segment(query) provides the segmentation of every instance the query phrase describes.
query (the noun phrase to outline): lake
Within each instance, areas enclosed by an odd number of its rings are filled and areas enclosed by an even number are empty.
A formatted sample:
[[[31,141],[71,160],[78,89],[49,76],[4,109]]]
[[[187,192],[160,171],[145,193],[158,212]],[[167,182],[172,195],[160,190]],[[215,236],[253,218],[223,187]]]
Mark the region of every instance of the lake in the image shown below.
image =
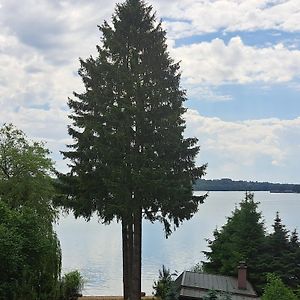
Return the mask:
[[[226,221],[226,217],[230,216],[235,207],[244,197],[244,192],[210,192],[204,204],[200,205],[197,214],[190,220],[182,224],[169,238],[165,239],[162,223],[151,224],[148,220],[143,222],[142,275],[142,289],[147,295],[151,295],[153,282],[158,278],[158,271],[163,264],[173,271],[182,272],[204,259],[202,251],[207,249],[206,238],[212,238],[212,233],[216,227],[220,228]],[[108,225],[99,224],[94,217],[89,223],[80,218],[76,220],[72,214],[61,218],[56,228],[57,233],[61,243],[62,253],[63,272],[78,269],[85,278],[85,284],[84,295],[122,295],[122,263],[121,240],[121,224],[115,223]],[[282,221],[289,230],[300,229],[300,221],[299,217],[300,207],[300,194],[272,194],[268,192],[255,192],[255,200],[260,202],[259,208],[265,221],[267,230],[271,230],[275,215],[278,210]],[[203,192],[196,192],[197,195]]]

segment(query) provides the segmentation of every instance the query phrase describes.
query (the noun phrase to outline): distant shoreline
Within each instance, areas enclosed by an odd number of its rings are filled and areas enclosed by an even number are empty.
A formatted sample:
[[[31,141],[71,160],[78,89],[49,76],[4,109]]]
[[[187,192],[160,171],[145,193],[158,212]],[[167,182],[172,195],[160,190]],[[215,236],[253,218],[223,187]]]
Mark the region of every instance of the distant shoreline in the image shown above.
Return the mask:
[[[214,190],[194,189],[195,192],[268,192],[272,194],[299,194],[299,192],[293,191],[278,191],[260,190],[228,190],[230,189],[222,190],[218,190],[214,189]]]
[[[217,179],[209,180],[203,179],[197,180],[194,186],[194,191],[224,191],[222,192],[229,191],[247,191],[252,192],[263,191],[273,193],[300,193],[300,184],[272,183],[268,182],[246,181],[235,181],[228,178],[223,178],[221,179]]]

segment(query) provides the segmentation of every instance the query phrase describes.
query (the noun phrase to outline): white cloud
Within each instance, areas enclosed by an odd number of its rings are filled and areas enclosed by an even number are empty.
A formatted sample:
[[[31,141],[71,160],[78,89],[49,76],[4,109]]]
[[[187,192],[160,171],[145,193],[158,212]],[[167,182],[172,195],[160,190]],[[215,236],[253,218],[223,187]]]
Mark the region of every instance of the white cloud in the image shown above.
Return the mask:
[[[281,167],[291,170],[300,163],[297,151],[299,151],[300,129],[300,117],[292,120],[282,120],[274,118],[270,119],[250,120],[233,122],[225,121],[219,118],[205,117],[200,115],[197,111],[189,109],[185,116],[187,123],[187,136],[197,136],[201,145],[200,155],[202,162],[208,161],[208,172],[217,177],[235,177],[240,176],[246,179],[257,179],[262,175],[259,173],[269,173],[269,178],[283,178],[287,179],[288,174],[280,174]],[[264,161],[264,165],[260,166],[260,161]],[[255,167],[255,175],[251,173]],[[266,177],[261,180],[271,180]],[[219,165],[213,162],[218,161]],[[209,168],[212,164],[212,169]]]
[[[222,94],[218,92],[215,86],[208,86],[197,84],[191,84],[184,82],[183,83],[184,86],[187,91],[187,98],[190,99],[204,101],[214,102],[218,102],[229,101],[233,99],[231,95],[227,94]]]
[[[59,153],[66,148],[66,144],[71,144],[72,142],[67,133],[67,125],[70,123],[67,116],[68,112],[58,108],[50,108],[49,110],[21,107],[16,111],[9,109],[2,109],[0,112],[0,118],[1,122],[0,127],[4,123],[12,123],[20,129],[24,131],[29,138],[35,140],[45,142],[45,146],[51,151],[51,157],[55,160],[57,169],[61,171],[66,171],[66,164],[63,160],[62,155]]]
[[[74,89],[82,87],[78,76],[74,75],[76,61],[63,67],[57,66],[50,63],[46,60],[44,55],[31,47],[21,43],[15,36],[0,32],[0,39],[1,43],[0,54],[0,64],[2,67],[0,73],[0,110],[6,109],[15,110],[22,105],[27,107],[45,105],[52,107],[56,107],[65,106],[67,98]]]
[[[75,0],[71,1],[29,0],[20,1],[2,0],[0,11],[0,122],[13,122],[31,137],[47,141],[60,167],[64,166],[58,153],[69,140],[66,128],[68,123],[66,107],[67,97],[72,95],[72,91],[82,90],[82,84],[80,78],[74,75],[79,67],[78,57],[86,58],[91,54],[95,55],[95,45],[100,42],[97,24],[101,25],[104,19],[110,20],[116,1],[102,0]],[[217,31],[221,29],[227,31],[265,29],[277,29],[289,31],[300,30],[298,0],[282,1],[249,0],[176,0],[171,3],[167,0],[154,0],[154,6],[158,11],[158,17],[163,16],[165,26],[170,29],[169,36],[174,38],[167,41],[172,56],[182,61],[183,83],[188,90],[188,96],[195,99],[214,101],[224,101],[231,100],[231,95],[221,95],[215,85],[230,83],[245,84],[259,81],[267,84],[281,82],[293,82],[295,88],[299,87],[297,81],[300,71],[300,50],[282,45],[260,48],[245,45],[239,37],[234,38],[227,44],[221,39],[175,48],[175,38],[193,34]],[[293,120],[291,125],[279,120],[255,125],[253,121],[236,123],[202,117],[195,112],[189,111],[189,129],[199,137],[204,151],[211,151],[223,160],[223,168],[239,170],[238,159],[249,166],[263,155],[270,157],[270,162],[278,166],[288,164],[291,153],[295,149],[299,150],[299,144],[291,145],[291,140],[299,140],[299,128],[295,124],[298,120]],[[164,17],[174,18],[177,22],[171,22]],[[289,138],[285,140],[280,133],[284,132]],[[266,2],[275,4],[266,7]],[[220,146],[221,153],[217,151]]]
[[[195,34],[199,34],[199,33],[193,25],[189,22],[180,21],[176,21],[170,22],[164,21],[162,24],[163,27],[166,28],[167,33],[169,38],[172,39],[176,39],[180,38],[189,37]]]
[[[217,38],[209,42],[203,42],[179,47],[171,49],[171,54],[181,61],[183,72],[183,77],[191,84],[211,84],[236,83],[243,84],[255,82],[274,83],[278,83],[287,82],[300,77],[300,50],[291,50],[280,44],[273,46],[262,48],[245,45],[239,36],[231,39],[226,45],[222,39]]]
[[[281,1],[259,0],[178,0],[171,3],[168,1],[159,1],[163,3],[156,2],[161,13],[164,16],[174,19],[175,24],[168,19],[165,23],[171,37],[181,37],[190,36],[196,33],[200,34],[205,33],[214,32],[222,30],[227,31],[236,31],[273,30],[281,30],[291,32],[296,32],[300,30],[300,9],[298,0],[283,0]],[[187,27],[190,27],[190,34],[188,34]],[[187,25],[182,24],[179,26],[179,22],[183,22]]]

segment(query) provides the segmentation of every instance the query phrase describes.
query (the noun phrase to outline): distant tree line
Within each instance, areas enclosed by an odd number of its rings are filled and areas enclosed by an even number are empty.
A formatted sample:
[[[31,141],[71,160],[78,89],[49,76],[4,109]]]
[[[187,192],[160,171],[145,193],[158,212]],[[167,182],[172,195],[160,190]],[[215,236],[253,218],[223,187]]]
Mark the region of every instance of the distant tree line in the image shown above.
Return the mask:
[[[235,181],[228,178],[223,178],[221,179],[208,180],[202,179],[198,179],[194,186],[194,191],[265,191],[287,193],[300,193],[300,184],[287,184],[277,183],[250,181],[241,181],[243,180]]]

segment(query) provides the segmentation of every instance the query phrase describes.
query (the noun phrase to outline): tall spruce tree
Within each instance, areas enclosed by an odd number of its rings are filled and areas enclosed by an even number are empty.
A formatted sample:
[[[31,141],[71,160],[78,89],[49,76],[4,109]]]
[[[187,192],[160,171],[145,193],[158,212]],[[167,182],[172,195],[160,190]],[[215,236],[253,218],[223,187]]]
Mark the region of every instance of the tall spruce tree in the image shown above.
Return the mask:
[[[185,123],[183,118],[185,93],[180,86],[179,64],[174,62],[167,51],[166,34],[156,19],[151,7],[141,0],[128,0],[124,3],[117,5],[111,24],[105,22],[99,28],[102,34],[102,44],[97,47],[99,55],[95,58],[91,57],[86,60],[80,60],[81,66],[79,72],[85,86],[85,93],[74,93],[75,99],[69,99],[69,105],[73,112],[70,117],[73,121],[73,126],[68,129],[75,142],[64,154],[70,161],[71,172],[60,177],[65,192],[68,196],[65,205],[73,208],[75,215],[90,218],[95,211],[104,222],[108,223],[115,218],[122,222],[124,298],[134,300],[139,299],[141,287],[141,237],[143,217],[152,221],[158,220],[163,222],[167,235],[184,220],[192,217],[205,197],[193,196],[193,183],[204,174],[206,166],[196,167],[194,160],[199,150],[196,138],[183,138]]]
[[[274,273],[281,278],[285,284],[289,281],[290,272],[289,267],[289,256],[290,252],[289,237],[289,232],[283,224],[278,211],[274,220],[273,228],[273,232],[269,234],[266,238],[266,243],[267,247],[264,261],[265,267],[265,272]]]
[[[299,263],[300,259],[300,246],[296,229],[289,236],[289,231],[287,230],[280,217],[277,211],[273,226],[273,232],[269,234],[266,238],[266,253],[264,258],[265,270],[267,272],[276,274],[286,285],[295,291],[300,284],[300,275],[299,277],[300,267]]]
[[[289,281],[288,283],[291,288],[296,291],[300,292],[299,288],[300,286],[300,243],[297,230],[296,229],[291,233],[290,237],[290,241],[289,246],[290,246],[289,261],[288,266],[289,264],[289,271],[291,272],[289,277]]]
[[[250,193],[246,193],[245,199],[240,203],[240,207],[235,209],[232,214],[232,216],[227,219],[227,223],[219,230],[215,230],[214,235],[214,240],[208,240],[210,251],[203,251],[208,261],[203,263],[203,267],[205,272],[227,275],[233,276],[237,276],[237,267],[240,261],[245,260],[247,263],[249,272],[248,273],[251,282],[256,285],[256,288],[260,288],[264,276],[261,271],[260,258],[264,245],[265,233],[264,224],[261,218],[261,213],[257,211],[258,203],[254,201],[254,196]]]

